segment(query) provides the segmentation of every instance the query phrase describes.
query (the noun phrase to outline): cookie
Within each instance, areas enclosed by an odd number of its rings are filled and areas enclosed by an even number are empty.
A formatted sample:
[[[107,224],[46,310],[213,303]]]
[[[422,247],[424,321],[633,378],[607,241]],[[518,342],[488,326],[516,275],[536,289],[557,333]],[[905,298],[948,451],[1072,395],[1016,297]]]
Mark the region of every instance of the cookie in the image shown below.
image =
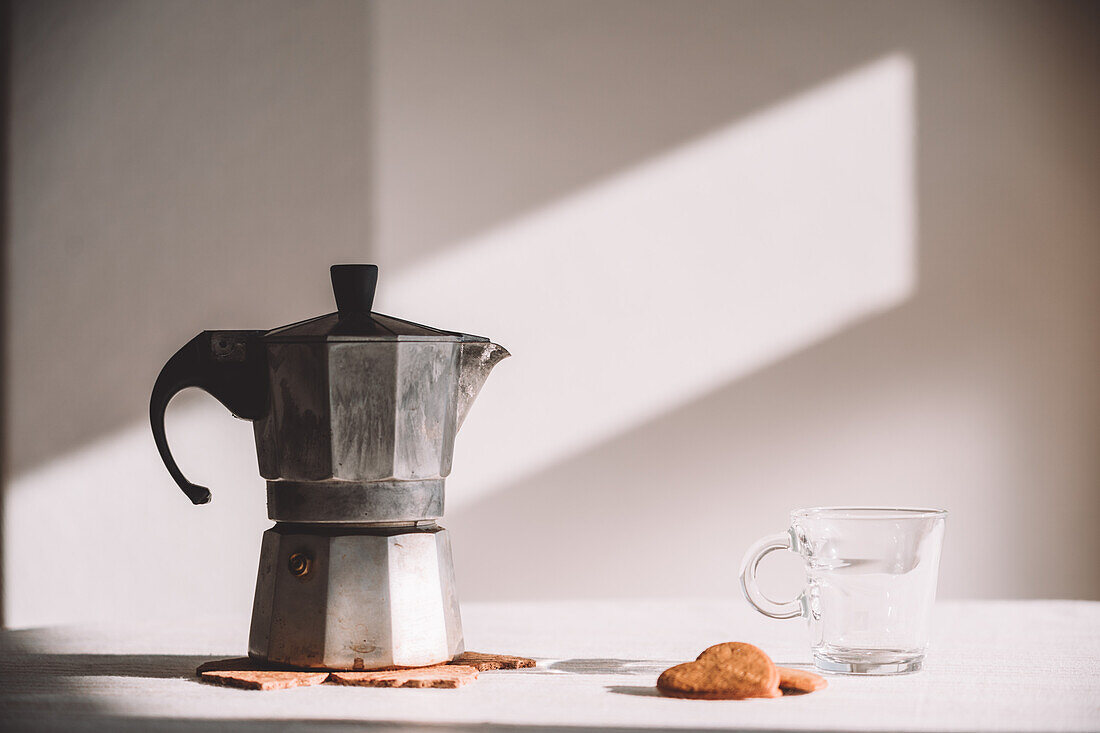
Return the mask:
[[[360,672],[332,672],[329,677],[329,682],[340,685],[376,687],[433,688],[457,688],[473,682],[478,676],[478,670],[471,666],[453,664],[431,667],[382,671]]]
[[[695,661],[677,665],[663,672],[658,679],[657,686],[662,693],[670,696],[703,699],[739,699],[781,696],[778,671],[771,659],[760,649],[752,645],[739,642],[729,642],[709,647]]]
[[[784,695],[804,694],[820,690],[828,686],[828,683],[824,677],[809,671],[782,667],[777,667],[779,678],[779,686]]]
[[[528,668],[536,666],[535,660],[517,656],[481,653],[468,651],[462,653],[448,664],[455,665],[471,666],[480,671],[487,671],[494,670]]]
[[[200,679],[205,682],[222,685],[257,690],[272,690],[319,685],[329,678],[329,672],[298,672],[255,670],[211,670],[200,672]]]

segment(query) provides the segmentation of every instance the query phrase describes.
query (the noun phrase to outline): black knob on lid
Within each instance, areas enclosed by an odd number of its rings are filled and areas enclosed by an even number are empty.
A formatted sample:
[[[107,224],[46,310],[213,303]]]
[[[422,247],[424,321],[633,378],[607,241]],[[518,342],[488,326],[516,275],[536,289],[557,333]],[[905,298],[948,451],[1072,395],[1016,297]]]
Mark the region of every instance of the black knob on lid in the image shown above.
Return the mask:
[[[338,311],[341,315],[360,314],[367,314],[371,313],[378,275],[378,266],[368,264],[344,264],[331,266],[330,270],[331,280]]]

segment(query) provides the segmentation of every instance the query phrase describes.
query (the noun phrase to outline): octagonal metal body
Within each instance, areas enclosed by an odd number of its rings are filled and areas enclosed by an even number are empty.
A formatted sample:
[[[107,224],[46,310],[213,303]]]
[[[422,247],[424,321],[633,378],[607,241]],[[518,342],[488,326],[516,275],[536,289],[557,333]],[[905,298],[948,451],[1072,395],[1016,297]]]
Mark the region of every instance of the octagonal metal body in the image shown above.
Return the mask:
[[[464,349],[483,353],[490,344],[464,344],[451,341],[318,341],[295,343],[267,343],[270,401],[269,413],[254,423],[260,474],[270,480],[319,481],[334,479],[357,481],[419,480],[447,477],[451,469],[454,438],[461,420],[463,405],[460,374]]]
[[[264,533],[249,642],[249,655],[257,660],[301,668],[348,670],[425,666],[449,661],[464,650],[460,614],[455,587],[450,543],[447,531],[432,522],[424,526],[392,528],[340,526],[330,530],[314,525],[279,524]]]

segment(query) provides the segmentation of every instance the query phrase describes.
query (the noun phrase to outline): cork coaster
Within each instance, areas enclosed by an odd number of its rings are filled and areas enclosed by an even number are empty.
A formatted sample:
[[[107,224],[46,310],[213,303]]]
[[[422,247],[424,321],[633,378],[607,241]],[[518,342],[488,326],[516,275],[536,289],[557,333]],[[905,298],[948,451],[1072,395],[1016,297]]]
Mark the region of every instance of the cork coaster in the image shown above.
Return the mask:
[[[298,672],[255,670],[211,670],[201,672],[200,677],[203,681],[215,684],[257,690],[272,690],[319,685],[329,678],[329,672]]]
[[[386,687],[457,688],[476,680],[479,671],[516,669],[534,667],[536,663],[532,659],[510,655],[465,652],[454,660],[438,665],[414,668],[394,668],[357,672],[295,670],[259,662],[247,657],[213,660],[203,663],[195,670],[201,681],[216,684],[256,690],[269,690],[318,685],[323,683],[360,686]]]
[[[376,687],[429,688],[458,688],[475,681],[478,676],[478,671],[475,667],[453,664],[432,667],[364,672],[331,672],[329,678],[329,682],[340,685]]]
[[[319,685],[326,681],[329,673],[325,671],[314,672],[306,671],[278,670],[262,665],[247,657],[207,661],[197,668],[196,673],[202,681],[215,684],[255,690],[272,690]]]
[[[453,665],[471,666],[479,671],[506,670],[536,667],[536,662],[532,659],[508,655],[483,653],[467,651],[461,654],[448,664]]]
[[[809,671],[782,667],[777,667],[779,675],[779,687],[784,695],[808,694],[825,688],[829,685],[824,677]]]

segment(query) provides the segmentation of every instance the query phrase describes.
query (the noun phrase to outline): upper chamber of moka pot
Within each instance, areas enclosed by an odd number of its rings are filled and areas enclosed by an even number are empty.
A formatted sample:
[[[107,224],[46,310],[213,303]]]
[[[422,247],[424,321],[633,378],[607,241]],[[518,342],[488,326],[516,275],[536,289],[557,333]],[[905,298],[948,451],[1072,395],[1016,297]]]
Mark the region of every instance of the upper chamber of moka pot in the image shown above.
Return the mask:
[[[185,386],[204,388],[239,416],[253,421],[260,474],[268,480],[269,517],[282,522],[404,522],[438,518],[443,509],[443,479],[450,473],[454,438],[489,371],[509,352],[481,337],[442,330],[371,312],[379,270],[374,265],[334,265],[330,273],[338,311],[268,331],[203,331],[165,365],[150,402],[154,434],[168,469],[194,503],[205,503],[210,495],[206,488],[189,483],[178,470],[163,435],[163,411],[170,397]]]
[[[491,368],[509,353],[482,337],[446,331],[371,312],[377,269],[372,266],[334,266],[331,276],[339,311],[265,333],[271,410],[254,424],[260,474],[269,480],[269,509],[273,518],[288,521],[401,521],[442,517],[443,479],[450,473],[455,435]]]

